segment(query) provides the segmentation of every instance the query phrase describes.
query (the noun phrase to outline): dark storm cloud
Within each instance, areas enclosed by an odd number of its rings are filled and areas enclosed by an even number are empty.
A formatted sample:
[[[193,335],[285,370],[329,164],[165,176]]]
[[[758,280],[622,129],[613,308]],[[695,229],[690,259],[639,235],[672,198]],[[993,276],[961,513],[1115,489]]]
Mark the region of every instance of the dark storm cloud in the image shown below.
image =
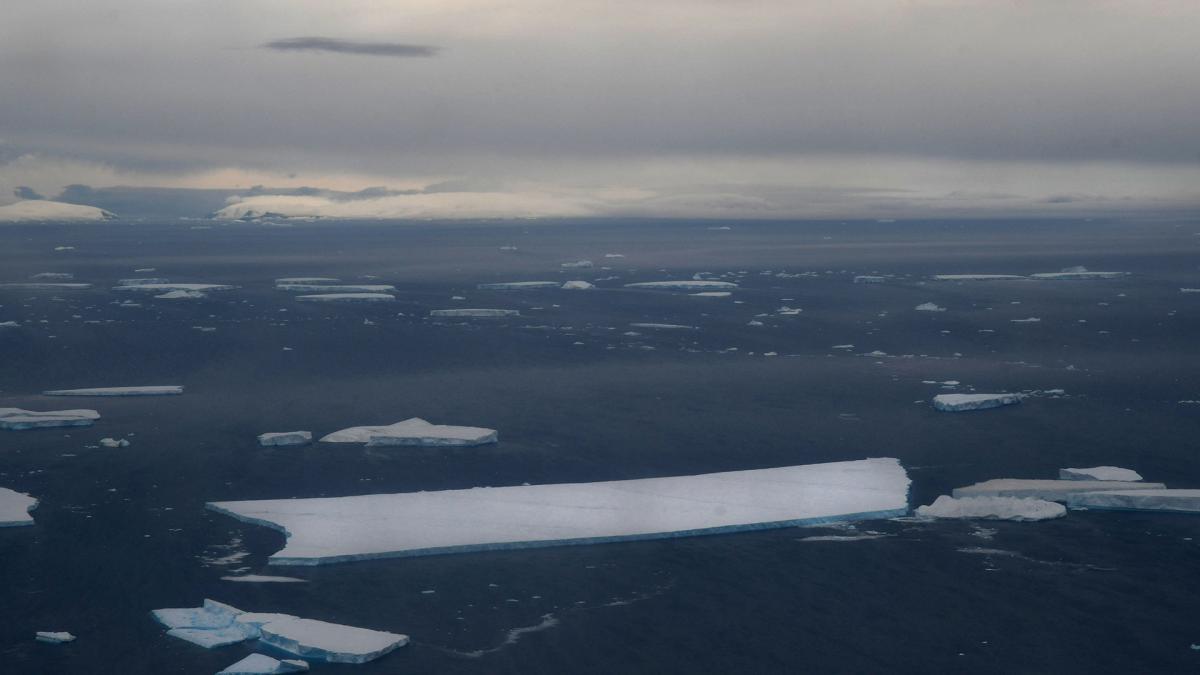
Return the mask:
[[[20,199],[25,200],[43,200],[45,197],[33,189],[27,186],[19,186],[14,189],[14,195]]]
[[[262,45],[263,48],[279,51],[301,51],[328,52],[361,55],[395,57],[433,57],[439,52],[440,48],[433,46],[386,42],[361,42],[322,37],[298,37],[272,41]]]

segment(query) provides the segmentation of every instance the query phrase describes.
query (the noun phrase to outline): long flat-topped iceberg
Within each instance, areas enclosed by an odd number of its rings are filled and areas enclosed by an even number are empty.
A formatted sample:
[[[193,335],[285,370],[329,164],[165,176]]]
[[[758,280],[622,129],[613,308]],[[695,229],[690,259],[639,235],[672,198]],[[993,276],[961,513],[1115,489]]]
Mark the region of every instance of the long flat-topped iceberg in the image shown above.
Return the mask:
[[[1131,510],[1200,513],[1200,489],[1157,489],[1135,490],[1121,489],[1079,493],[1068,495],[1067,506],[1072,509]]]
[[[1004,393],[1000,394],[943,394],[933,397],[933,405],[935,409],[945,412],[956,412],[989,409],[1020,403],[1022,399],[1021,395]]]
[[[1123,481],[1141,481],[1142,477],[1138,472],[1125,468],[1110,466],[1099,466],[1088,468],[1064,468],[1059,470],[1059,478],[1063,480]]]
[[[238,286],[218,284],[194,283],[139,283],[131,285],[122,285],[113,287],[113,291],[134,291],[162,293],[172,291],[184,291],[203,292],[233,290]]]
[[[641,282],[625,284],[627,288],[657,289],[670,290],[719,290],[738,289],[738,284],[732,282],[699,280],[680,280],[675,281]]]
[[[1078,280],[1101,279],[1111,279],[1126,276],[1126,273],[1122,272],[1090,271],[1065,271],[1067,272],[1045,273],[1030,274],[1030,278],[1036,280]]]
[[[276,290],[299,292],[332,293],[384,293],[396,290],[395,286],[390,284],[321,284],[299,283],[276,284]]]
[[[1065,502],[1070,495],[1087,492],[1114,490],[1143,490],[1164,489],[1165,485],[1161,483],[1146,483],[1119,481],[1113,481],[1018,479],[994,479],[955,489],[951,492],[955,498],[978,497],[984,496],[1034,498],[1050,501]]]
[[[411,418],[391,425],[353,427],[334,432],[321,438],[320,442],[366,443],[372,446],[406,445],[425,446],[472,446],[498,442],[497,430],[477,427],[446,425],[436,425],[420,418]]]
[[[299,301],[312,302],[387,302],[396,300],[394,295],[383,293],[364,292],[360,293],[327,293],[295,296],[295,299]]]
[[[0,487],[0,527],[11,527],[33,525],[34,521],[30,513],[38,505],[38,500],[28,495],[6,488]]]
[[[336,283],[342,281],[338,278],[326,277],[287,277],[274,279],[275,285],[300,284],[311,284]]]
[[[934,279],[940,281],[990,281],[1013,280],[1022,280],[1026,278],[1020,275],[1000,274],[943,274],[939,275],[934,275]]]
[[[208,503],[208,508],[244,521],[279,529],[288,537],[286,547],[269,558],[272,564],[312,565],[364,559],[689,536],[900,516],[906,514],[909,478],[896,458],[873,459],[698,475],[589,483],[537,485],[343,497]]]
[[[78,409],[51,411],[32,411],[16,408],[0,408],[0,429],[21,430],[39,428],[70,427],[77,426],[91,426],[100,416],[97,411],[88,409]]]
[[[152,386],[135,386],[88,388],[43,391],[43,395],[52,396],[108,397],[137,396],[151,396],[182,395],[184,387],[180,385],[156,385]]]
[[[308,431],[293,431],[291,432],[269,432],[258,435],[257,440],[261,446],[289,446],[304,445],[310,443],[312,439],[312,434]]]
[[[930,505],[918,507],[914,513],[920,517],[944,519],[983,519],[1025,521],[1036,521],[1063,517],[1066,513],[1066,508],[1058,503],[1041,499],[997,496],[984,496],[959,498],[941,495]]]
[[[518,282],[481,283],[477,285],[477,288],[487,290],[525,290],[540,289],[559,288],[562,282],[550,281],[523,281]]]
[[[430,310],[430,317],[468,318],[496,318],[516,316],[520,316],[519,310],[501,309],[492,309],[467,308],[463,309],[452,309]]]

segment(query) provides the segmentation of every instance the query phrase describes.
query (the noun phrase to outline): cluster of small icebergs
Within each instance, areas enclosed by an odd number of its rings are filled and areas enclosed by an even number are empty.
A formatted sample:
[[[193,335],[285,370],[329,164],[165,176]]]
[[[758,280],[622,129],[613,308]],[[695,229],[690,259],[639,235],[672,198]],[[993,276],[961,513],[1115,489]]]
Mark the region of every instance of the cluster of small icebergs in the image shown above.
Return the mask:
[[[224,291],[236,289],[234,285],[198,283],[172,283],[165,279],[159,278],[132,278],[119,280],[117,286],[113,287],[113,291],[153,293],[156,299],[196,299],[205,298],[209,292]]]
[[[209,649],[254,640],[269,648],[312,661],[360,664],[374,660],[409,643],[406,635],[325,622],[286,614],[246,612],[226,604],[206,599],[201,607],[157,609],[151,612],[153,618],[168,629],[169,635]],[[275,660],[264,656],[247,664],[244,659],[221,673],[275,673],[298,672],[308,669],[308,663],[300,660]],[[271,666],[274,670],[245,670],[252,665],[259,667]]]

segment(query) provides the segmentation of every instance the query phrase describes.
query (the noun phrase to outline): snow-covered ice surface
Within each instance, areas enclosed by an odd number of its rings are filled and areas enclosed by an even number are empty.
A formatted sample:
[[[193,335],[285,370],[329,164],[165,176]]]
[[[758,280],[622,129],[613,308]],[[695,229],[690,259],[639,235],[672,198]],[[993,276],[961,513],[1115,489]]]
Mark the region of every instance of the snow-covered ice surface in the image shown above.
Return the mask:
[[[338,278],[328,277],[287,277],[283,278],[278,278],[274,280],[276,285],[296,284],[304,284],[306,283],[315,284],[336,283],[342,281]]]
[[[564,290],[587,290],[595,288],[592,283],[582,280],[570,280],[563,283],[560,288]]]
[[[296,283],[276,284],[276,290],[299,292],[328,293],[387,293],[396,290],[395,286],[390,284],[318,284]]]
[[[309,431],[292,431],[290,432],[270,432],[261,434],[256,438],[261,446],[291,446],[302,445],[310,443],[312,439],[312,433]]]
[[[0,429],[20,430],[38,428],[66,427],[79,426],[91,426],[100,416],[97,411],[88,409],[79,409],[48,411],[32,411],[16,408],[0,408]]]
[[[30,513],[38,504],[38,500],[25,494],[6,488],[0,487],[0,527],[9,527],[33,525],[34,521]]]
[[[1087,492],[1111,490],[1140,490],[1165,489],[1163,483],[1145,483],[1117,481],[1058,480],[1046,479],[993,479],[971,485],[954,489],[951,494],[956,498],[979,497],[986,496],[1032,498],[1061,502],[1066,501],[1069,495]]]
[[[430,317],[468,318],[497,318],[515,316],[520,316],[519,310],[499,309],[466,308],[464,309],[452,309],[430,310]]]
[[[1067,496],[1067,506],[1072,509],[1126,510],[1200,513],[1200,489],[1167,489],[1128,489],[1104,490],[1071,494]]]
[[[896,458],[873,459],[698,475],[589,483],[537,485],[325,498],[216,502],[207,504],[210,509],[249,522],[279,529],[288,536],[286,547],[269,558],[273,564],[311,565],[375,558],[687,536],[900,516],[906,514],[909,479]]]
[[[321,438],[320,442],[331,442],[366,443],[372,446],[405,445],[434,446],[471,446],[498,442],[497,430],[477,427],[446,425],[436,425],[419,418],[411,418],[390,425],[353,427],[334,432]]]
[[[1134,470],[1111,466],[1100,466],[1088,468],[1064,468],[1059,470],[1059,478],[1063,480],[1123,481],[1142,481],[1142,476]]]
[[[551,281],[523,281],[516,282],[480,283],[477,288],[487,290],[522,290],[558,288],[561,282]]]
[[[918,311],[939,312],[946,311],[946,308],[940,306],[932,302],[927,302],[916,306],[914,309]]]
[[[261,626],[261,639],[263,643],[303,658],[338,663],[365,663],[378,658],[408,643],[408,637],[404,635],[330,623],[311,619],[294,618],[268,622]]]
[[[134,291],[163,293],[178,290],[196,292],[206,292],[232,290],[238,287],[231,285],[196,283],[140,283],[132,285],[121,285],[113,287],[113,291]]]
[[[722,298],[729,297],[733,294],[727,291],[703,291],[701,292],[693,293],[689,294],[694,297],[718,297]]]
[[[82,290],[91,288],[91,283],[71,283],[49,282],[18,282],[0,284],[0,288],[4,288],[22,290]]]
[[[916,516],[943,519],[986,519],[1024,521],[1036,521],[1063,517],[1066,513],[1066,507],[1055,502],[1034,498],[1002,497],[986,496],[958,498],[942,495],[935,500],[933,504],[919,507],[915,511]]]
[[[978,394],[944,394],[936,395],[933,399],[933,405],[935,409],[945,412],[956,412],[989,409],[1020,403],[1022,399],[1021,395],[1004,393],[994,394],[982,393]]]
[[[184,387],[180,385],[155,385],[151,386],[135,386],[113,387],[87,388],[43,391],[43,395],[53,396],[119,397],[124,396],[152,396],[179,395],[183,393]]]
[[[104,221],[116,218],[115,214],[96,207],[45,200],[26,200],[0,207],[0,223],[9,222],[36,221]]]
[[[327,293],[295,296],[295,299],[299,301],[312,302],[387,302],[396,300],[394,295],[383,293],[361,292],[363,293]]]
[[[217,675],[279,675],[287,673],[304,672],[310,670],[306,661],[294,659],[279,660],[262,654],[252,654],[218,672]]]
[[[1021,280],[1026,278],[1020,275],[998,274],[943,274],[941,275],[934,275],[934,279],[940,281],[989,281],[1012,280]]]
[[[205,293],[199,291],[178,289],[152,296],[157,299],[200,299],[208,297]]]
[[[75,640],[76,636],[68,632],[62,631],[37,631],[35,637],[37,641],[52,644],[60,644],[70,642]]]
[[[738,284],[732,282],[701,280],[681,280],[675,281],[641,282],[626,284],[625,287],[632,288],[670,290],[719,290],[738,289]]]
[[[662,330],[696,330],[695,326],[675,324],[655,323],[630,323],[629,326],[636,328]]]
[[[1088,271],[1065,271],[1053,273],[1039,273],[1030,275],[1030,279],[1041,280],[1077,280],[1100,279],[1112,279],[1126,276],[1126,273],[1122,272]]]

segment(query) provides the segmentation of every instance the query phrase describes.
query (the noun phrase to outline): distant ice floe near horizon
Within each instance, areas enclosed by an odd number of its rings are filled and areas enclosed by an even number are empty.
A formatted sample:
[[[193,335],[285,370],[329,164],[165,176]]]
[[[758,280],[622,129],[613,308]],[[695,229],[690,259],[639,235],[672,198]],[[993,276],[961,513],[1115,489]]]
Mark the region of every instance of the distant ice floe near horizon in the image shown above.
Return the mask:
[[[64,644],[76,640],[76,636],[66,631],[39,631],[35,633],[35,639],[39,642],[51,644]]]
[[[737,283],[721,281],[701,280],[680,280],[675,281],[640,282],[625,284],[626,288],[654,289],[663,290],[728,290],[740,288]]]
[[[157,609],[150,612],[153,618],[168,629],[168,635],[208,648],[218,647],[256,639],[265,645],[302,658],[333,663],[367,663],[409,643],[409,637],[405,635],[313,620],[280,613],[251,613],[206,598],[201,607]]]
[[[430,317],[455,318],[492,318],[515,317],[521,316],[519,310],[503,309],[466,308],[462,309],[450,309],[430,310]]]
[[[582,280],[571,280],[563,283],[560,288],[563,290],[588,290],[596,288],[592,283]]]
[[[51,272],[43,272],[31,275],[29,279],[36,281],[69,281],[75,278],[73,273]]]
[[[858,284],[881,284],[887,281],[886,277],[874,275],[858,275],[853,278],[853,283]]]
[[[88,221],[92,222],[107,221],[117,218],[115,214],[96,207],[45,200],[25,200],[4,206],[0,206],[0,223],[54,221]]]
[[[1064,468],[1059,470],[1059,479],[1064,480],[1122,481],[1134,482],[1143,480],[1142,476],[1134,470],[1111,466],[1098,466],[1089,468]]]
[[[675,324],[655,323],[630,323],[629,326],[635,328],[658,330],[697,330],[697,326]]]
[[[6,488],[0,487],[0,527],[12,527],[34,525],[34,520],[30,512],[38,506],[38,500],[26,494]]]
[[[258,195],[243,197],[214,213],[212,218],[223,220],[256,220],[268,218],[394,219],[497,219],[586,216],[597,214],[592,201],[542,193],[490,192],[438,192],[430,193],[395,195],[366,199],[340,200],[308,195]]]
[[[305,672],[309,670],[309,664],[303,660],[293,659],[285,659],[281,660],[261,654],[255,653],[246,657],[218,672],[217,675],[280,675],[291,673]]]
[[[257,440],[260,446],[296,446],[311,443],[313,434],[309,431],[293,431],[291,432],[270,432],[261,434],[257,436]]]
[[[494,443],[498,442],[498,432],[493,429],[477,427],[433,424],[423,419],[414,417],[390,425],[350,427],[321,437],[320,442],[335,443],[365,443],[370,446],[452,446],[467,447]]]
[[[560,264],[560,268],[565,269],[589,269],[595,266],[591,260],[582,259],[574,261],[564,262]]]
[[[276,283],[276,290],[299,292],[334,293],[386,293],[396,291],[396,286],[389,284],[330,284],[308,283]]]
[[[938,275],[934,275],[934,279],[940,281],[994,281],[1017,280],[1023,280],[1027,278],[1021,275],[999,274],[942,274]]]
[[[131,291],[165,293],[173,291],[184,291],[204,293],[218,291],[234,290],[238,286],[218,284],[196,283],[174,283],[148,282],[129,285],[121,285],[113,287],[112,291]]]
[[[277,285],[308,284],[318,284],[337,283],[341,281],[339,278],[323,277],[286,277],[274,279],[274,283]]]
[[[1004,497],[1035,498],[1050,501],[1065,502],[1070,495],[1079,493],[1115,490],[1143,490],[1166,489],[1163,483],[1151,483],[1120,481],[1031,479],[1018,479],[1002,478],[985,481],[968,486],[957,488],[952,491],[952,496],[956,498],[979,497],[983,496]]]
[[[947,309],[932,302],[926,302],[914,307],[915,311],[938,312],[943,312]]]
[[[945,412],[957,412],[990,409],[1020,403],[1024,397],[1020,394],[1000,393],[979,393],[975,394],[941,394],[933,397],[933,407],[937,410]]]
[[[693,297],[710,297],[723,298],[732,296],[732,293],[727,291],[702,291],[700,292],[688,294]]]
[[[1101,490],[1068,494],[1066,498],[1067,505],[1071,510],[1086,509],[1200,513],[1200,489],[1126,489],[1112,489],[1106,488]]]
[[[93,286],[89,283],[69,283],[47,282],[17,282],[13,283],[6,283],[0,284],[0,288],[24,290],[86,290]]]
[[[286,547],[269,558],[271,564],[312,565],[363,559],[676,537],[895,517],[907,514],[909,477],[895,458],[874,459],[686,476],[572,484],[531,485],[327,498],[211,502],[206,507],[246,522],[276,528],[287,536]]]
[[[295,296],[295,300],[303,302],[349,302],[353,303],[364,302],[390,302],[395,300],[395,296],[390,294],[382,293],[363,292],[359,293],[329,293],[302,295]]]
[[[1030,275],[1030,278],[1036,280],[1080,280],[1103,279],[1112,279],[1127,276],[1127,273],[1123,272],[1089,271],[1080,271],[1067,271],[1052,273],[1039,273]]]
[[[184,389],[183,385],[153,385],[151,386],[131,386],[48,390],[41,392],[47,396],[105,397],[183,395]]]
[[[308,580],[293,577],[281,576],[264,575],[246,574],[248,575],[224,576],[220,577],[222,581],[249,583],[308,583]]]
[[[918,507],[914,513],[919,517],[946,519],[982,519],[1024,521],[1035,521],[1059,518],[1066,515],[1066,507],[1055,502],[1041,499],[997,496],[985,496],[957,498],[942,494],[930,505]]]
[[[88,409],[78,409],[51,411],[32,411],[16,408],[0,408],[0,429],[19,430],[46,428],[85,426],[90,426],[101,416],[97,411]]]
[[[180,299],[202,299],[208,297],[204,292],[197,291],[178,289],[152,296],[157,299],[167,299],[171,300]]]
[[[476,288],[483,290],[528,290],[558,288],[560,287],[560,282],[554,281],[522,281],[518,282],[479,283]]]

